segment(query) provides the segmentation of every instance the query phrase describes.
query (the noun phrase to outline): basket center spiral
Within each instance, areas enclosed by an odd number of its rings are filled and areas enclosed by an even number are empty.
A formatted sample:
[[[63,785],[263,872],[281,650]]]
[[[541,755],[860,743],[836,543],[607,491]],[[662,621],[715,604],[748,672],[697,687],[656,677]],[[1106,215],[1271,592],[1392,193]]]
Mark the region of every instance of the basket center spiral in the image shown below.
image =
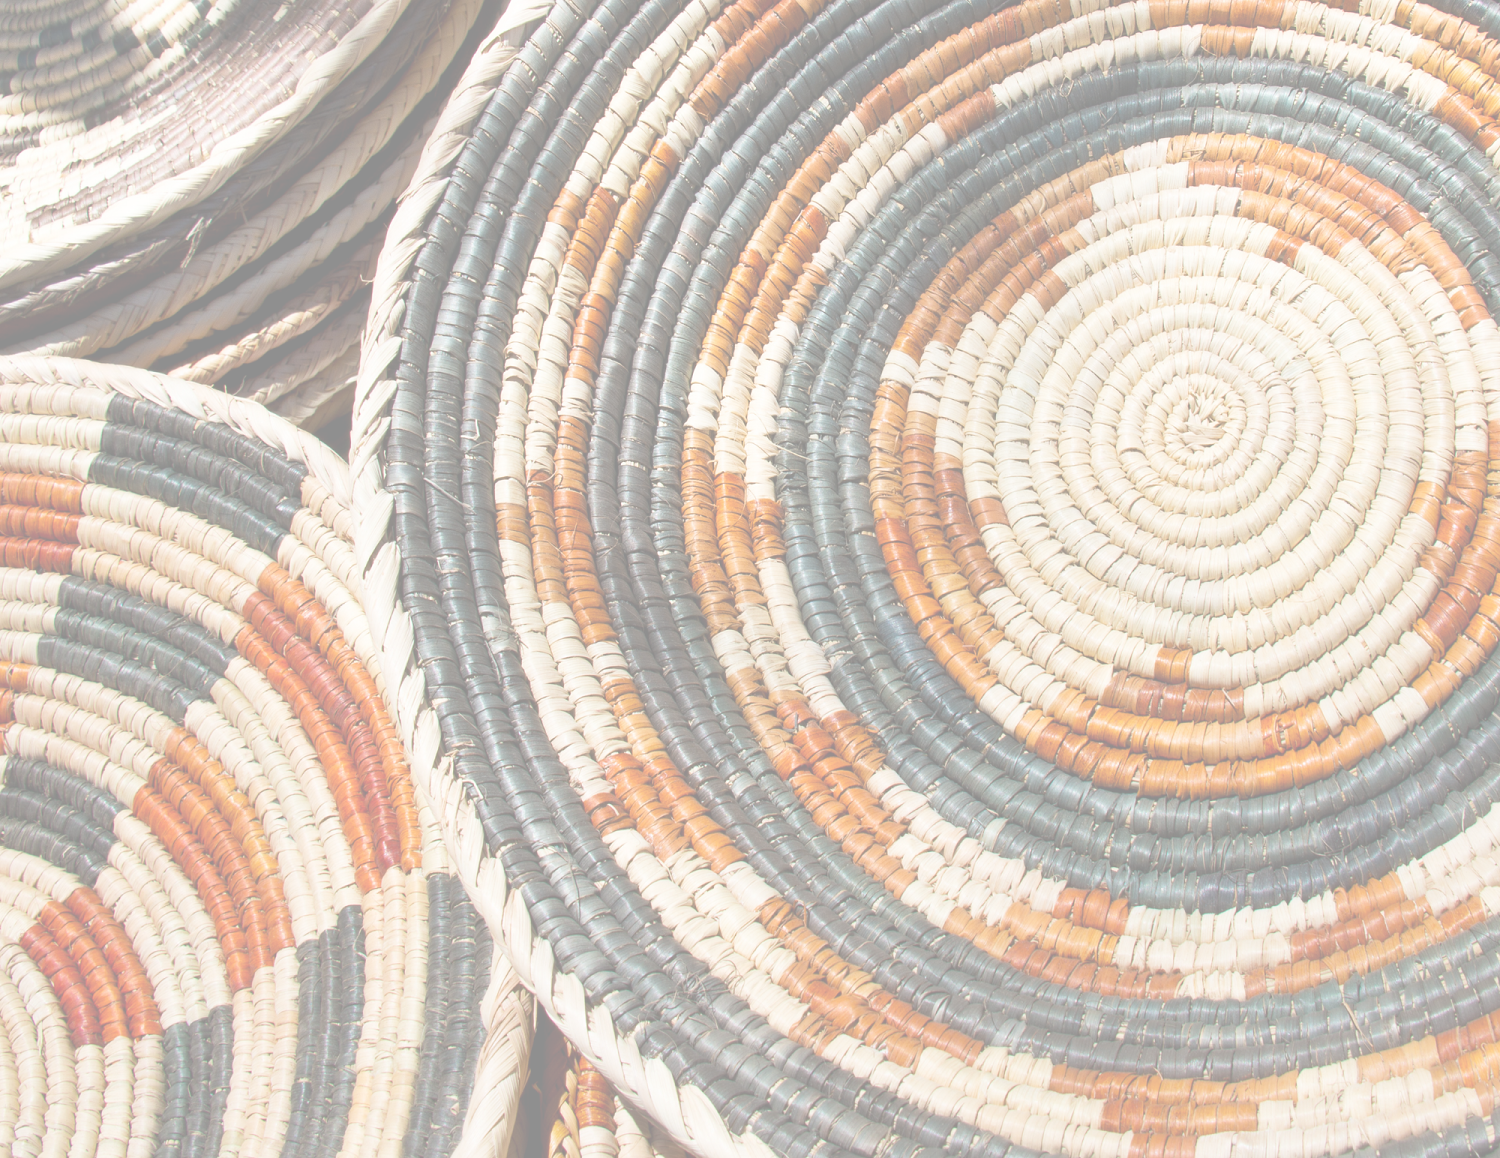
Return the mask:
[[[1152,438],[1147,445],[1152,456],[1159,458],[1164,453],[1180,466],[1197,469],[1219,464],[1235,450],[1245,425],[1245,401],[1241,383],[1232,379],[1220,379],[1200,370],[1187,370],[1173,375],[1168,382],[1157,384],[1148,397],[1164,396],[1151,405]],[[1138,454],[1146,452],[1137,435],[1135,449]],[[1165,406],[1171,406],[1168,414],[1159,413]]]
[[[1236,214],[1242,203],[1230,187],[1199,186],[1124,202],[1083,220],[1058,242],[1070,251],[997,321],[993,295],[959,340],[985,349],[974,374],[950,366],[937,401],[967,405],[962,431],[937,423],[935,454],[962,457],[970,496],[1002,495],[1006,520],[986,529],[989,558],[1026,615],[1047,633],[1027,653],[1053,679],[1098,701],[1120,675],[1154,680],[1163,665],[1184,666],[1188,688],[1221,688],[1246,705],[1245,718],[1295,709],[1335,694],[1340,685],[1308,668],[1364,630],[1367,648],[1387,657],[1409,680],[1432,654],[1411,634],[1419,599],[1432,597],[1431,573],[1416,573],[1437,528],[1410,509],[1418,482],[1443,487],[1453,467],[1455,438],[1483,447],[1484,411],[1470,349],[1439,349],[1433,329],[1451,322],[1451,306],[1426,318],[1420,301],[1352,239],[1333,257],[1308,244],[1291,263],[1265,256],[1287,236],[1274,227]],[[1236,413],[1256,426],[1244,444],[1225,429]],[[1388,609],[1390,584],[1400,582],[1410,598],[1403,612]],[[1009,687],[1046,709],[1050,696],[1017,682]]]

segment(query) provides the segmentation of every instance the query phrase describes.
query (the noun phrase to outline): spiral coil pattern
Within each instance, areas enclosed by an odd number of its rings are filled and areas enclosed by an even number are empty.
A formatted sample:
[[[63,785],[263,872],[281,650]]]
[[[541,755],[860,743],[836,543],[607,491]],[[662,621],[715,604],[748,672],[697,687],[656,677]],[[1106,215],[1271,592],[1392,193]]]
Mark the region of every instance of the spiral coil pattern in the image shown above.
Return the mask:
[[[368,589],[389,591],[388,650],[406,666],[400,712],[447,760],[431,784],[472,893],[523,978],[607,1079],[694,1153],[1190,1155],[1487,1154],[1499,1144],[1500,864],[1496,862],[1500,575],[1500,215],[1500,12],[1478,1],[1197,0],[960,2],[606,3],[556,6],[504,76],[432,214],[403,301],[366,340],[353,455],[359,493],[389,520],[362,542]]]

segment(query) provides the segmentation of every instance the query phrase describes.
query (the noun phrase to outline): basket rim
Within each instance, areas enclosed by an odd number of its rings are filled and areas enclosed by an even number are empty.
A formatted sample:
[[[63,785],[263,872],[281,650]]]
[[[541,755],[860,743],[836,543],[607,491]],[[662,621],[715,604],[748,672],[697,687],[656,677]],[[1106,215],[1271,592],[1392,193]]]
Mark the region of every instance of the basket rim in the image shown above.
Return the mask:
[[[509,4],[441,114],[387,234],[372,288],[372,301],[362,339],[352,422],[350,459],[356,505],[373,516],[362,527],[356,550],[372,631],[380,645],[387,687],[401,689],[391,697],[414,774],[437,809],[455,868],[525,987],[575,1044],[579,1044],[619,1092],[667,1126],[674,1139],[693,1153],[742,1154],[770,1158],[772,1151],[752,1135],[734,1135],[703,1094],[692,1087],[677,1087],[662,1062],[643,1060],[633,1040],[619,1036],[603,1007],[588,1013],[579,981],[556,966],[548,942],[535,934],[519,894],[509,891],[497,861],[483,857],[476,813],[443,773],[444,764],[420,669],[416,667],[409,617],[399,597],[399,548],[387,534],[394,510],[381,473],[380,452],[390,427],[388,411],[396,382],[388,376],[399,352],[399,330],[426,227],[445,190],[448,176],[501,77],[520,48],[522,31],[552,10],[551,0]]]
[[[378,47],[413,0],[376,0],[345,37],[302,70],[292,93],[239,130],[216,144],[203,161],[172,177],[116,200],[95,219],[74,225],[47,242],[29,241],[8,247],[0,256],[0,291],[26,280],[50,275],[81,262],[105,246],[154,225],[211,195],[238,171],[301,122],[329,92]]]

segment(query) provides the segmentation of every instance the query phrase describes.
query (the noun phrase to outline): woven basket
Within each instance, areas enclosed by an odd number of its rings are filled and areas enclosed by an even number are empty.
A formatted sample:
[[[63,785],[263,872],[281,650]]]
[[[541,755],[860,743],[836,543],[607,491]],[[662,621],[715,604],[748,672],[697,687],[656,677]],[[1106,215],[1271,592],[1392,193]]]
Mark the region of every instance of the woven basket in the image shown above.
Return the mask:
[[[54,279],[44,275],[0,292],[0,341],[13,342],[75,319],[161,273],[179,266],[200,248],[212,244],[272,203],[308,168],[348,138],[362,118],[380,103],[381,94],[406,70],[445,15],[443,6],[423,5],[407,8],[386,39],[292,130],[244,166],[216,192],[153,227],[106,248]]]
[[[7,144],[5,253],[0,286],[12,287],[73,266],[112,242],[130,237],[211,196],[242,168],[287,136],[380,46],[409,5],[405,0],[359,0],[354,5],[312,0],[282,6],[239,0],[200,6],[171,0],[161,4],[58,3],[54,0],[24,0],[8,9],[1,29],[12,73],[0,136]]]
[[[62,359],[0,359],[0,673],[0,1089],[0,1148],[11,1154],[450,1154],[505,1153],[531,1038],[530,1004],[502,957],[491,970],[490,938],[453,874],[432,812],[412,778],[382,693],[385,680],[352,573],[350,483],[345,464],[315,439],[259,407],[145,371]],[[468,1100],[476,1068],[483,1094]]]
[[[623,1101],[699,1155],[1440,1156],[1493,1153],[1500,1144],[1500,655],[1500,172],[1500,8],[1481,3],[1154,0],[1095,4],[840,0],[604,2],[587,10],[560,3],[527,41],[426,210],[365,337],[354,420],[356,560],[400,720],[466,886],[522,980]]]
[[[364,0],[359,5],[220,0],[196,22],[190,51],[168,40],[152,41],[161,53],[93,58],[86,50],[107,28],[127,27],[145,38],[158,17],[175,29],[174,4],[136,4],[92,27],[81,14],[38,28],[39,14],[17,13],[15,39],[42,42],[19,50],[19,60],[53,61],[51,74],[71,68],[85,85],[134,63],[136,70],[95,91],[86,105],[49,106],[50,128],[29,138],[21,127],[34,113],[15,112],[10,137],[0,110],[0,139],[24,143],[0,161],[0,223],[0,351],[96,358],[155,369],[265,402],[300,393],[290,412],[311,415],[354,376],[328,377],[356,348],[375,260],[398,196],[416,170],[436,118],[475,55],[488,53],[501,0]],[[22,71],[11,84],[30,91],[44,76]]]

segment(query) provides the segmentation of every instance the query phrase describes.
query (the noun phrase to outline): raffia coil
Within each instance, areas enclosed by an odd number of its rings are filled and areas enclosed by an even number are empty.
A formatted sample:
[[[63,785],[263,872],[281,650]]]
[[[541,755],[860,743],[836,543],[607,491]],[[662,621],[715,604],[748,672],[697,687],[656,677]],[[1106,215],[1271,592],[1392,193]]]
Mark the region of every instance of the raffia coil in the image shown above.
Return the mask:
[[[465,883],[517,973],[618,1096],[694,1154],[1174,1156],[1489,1155],[1500,1145],[1500,655],[1500,123],[1500,9],[1479,0],[1033,0],[1005,7],[940,0],[605,3],[557,3],[508,67],[451,169],[381,256],[354,407],[355,554],[400,719]]]
[[[0,1148],[12,1155],[447,1155],[484,1137],[502,1149],[510,1134],[532,1034],[531,1004],[460,885],[387,705],[383,662],[363,610],[351,541],[357,527],[346,464],[316,439],[257,405],[137,369],[63,359],[0,358],[0,1050]]]

